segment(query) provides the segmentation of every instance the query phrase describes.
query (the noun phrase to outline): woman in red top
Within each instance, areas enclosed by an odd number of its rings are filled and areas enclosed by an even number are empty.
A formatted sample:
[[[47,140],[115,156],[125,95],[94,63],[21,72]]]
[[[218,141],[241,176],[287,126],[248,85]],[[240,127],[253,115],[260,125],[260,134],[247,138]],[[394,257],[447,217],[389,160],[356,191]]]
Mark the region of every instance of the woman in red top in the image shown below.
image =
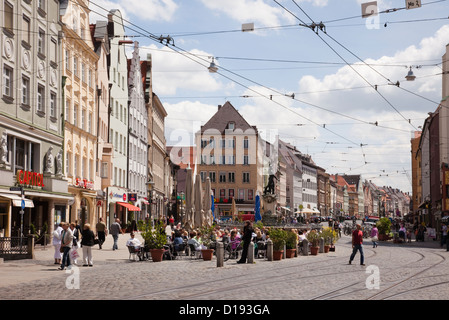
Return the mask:
[[[359,251],[361,256],[360,259],[360,263],[363,267],[365,265],[364,262],[363,241],[363,233],[361,230],[361,226],[362,225],[358,224],[356,226],[356,230],[353,231],[352,236],[352,243],[353,251],[350,257],[349,264],[351,264],[358,250]]]

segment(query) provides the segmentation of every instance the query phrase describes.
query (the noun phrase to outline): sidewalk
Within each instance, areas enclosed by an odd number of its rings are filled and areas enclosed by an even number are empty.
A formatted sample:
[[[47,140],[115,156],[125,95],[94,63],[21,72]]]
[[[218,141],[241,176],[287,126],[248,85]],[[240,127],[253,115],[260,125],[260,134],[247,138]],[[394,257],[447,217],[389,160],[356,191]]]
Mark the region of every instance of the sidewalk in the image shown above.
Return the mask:
[[[58,273],[62,272],[58,269],[59,265],[54,264],[54,248],[51,244],[44,249],[37,246],[35,252],[35,259],[11,260],[6,260],[0,264],[0,288],[6,286],[49,278]],[[130,237],[129,233],[119,236],[118,243],[118,250],[112,251],[113,240],[112,236],[108,235],[101,251],[96,244],[92,249],[93,260],[94,266],[99,265],[123,262],[129,260],[129,252],[126,246],[126,243]],[[82,265],[82,249],[79,248],[80,259],[78,257],[78,266]],[[138,232],[135,236],[142,242],[144,241]]]

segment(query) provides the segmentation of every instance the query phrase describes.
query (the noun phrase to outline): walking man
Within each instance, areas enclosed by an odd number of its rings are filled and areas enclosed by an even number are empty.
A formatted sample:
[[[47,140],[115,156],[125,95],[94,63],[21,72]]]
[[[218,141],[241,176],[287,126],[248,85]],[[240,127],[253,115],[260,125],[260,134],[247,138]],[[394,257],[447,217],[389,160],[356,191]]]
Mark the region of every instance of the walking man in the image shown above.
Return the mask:
[[[97,222],[96,227],[97,237],[99,241],[99,249],[102,249],[102,245],[105,241],[106,233],[106,225],[103,221],[103,218],[100,218],[98,224]]]
[[[118,249],[118,247],[117,243],[119,235],[121,231],[120,220],[117,218],[115,222],[111,225],[110,230],[111,235],[113,236],[114,242],[113,247],[113,251]]]
[[[350,257],[349,264],[351,264],[358,250],[359,252],[360,250],[360,265],[365,266],[364,262],[363,241],[363,233],[361,230],[361,225],[357,224],[355,229],[352,234],[352,243],[353,251]]]

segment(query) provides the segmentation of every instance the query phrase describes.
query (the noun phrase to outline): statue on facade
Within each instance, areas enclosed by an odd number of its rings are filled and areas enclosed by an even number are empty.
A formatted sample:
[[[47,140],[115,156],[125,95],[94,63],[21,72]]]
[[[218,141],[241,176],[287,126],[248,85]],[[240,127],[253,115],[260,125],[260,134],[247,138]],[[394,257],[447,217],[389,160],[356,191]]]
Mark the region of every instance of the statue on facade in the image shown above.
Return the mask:
[[[45,161],[45,166],[44,173],[50,173],[51,175],[53,168],[54,164],[54,158],[52,154],[53,146],[52,147],[51,145],[46,154]]]
[[[60,149],[60,150],[56,156],[56,175],[61,176],[62,176],[62,149]]]
[[[4,131],[3,133],[0,142],[0,164],[6,164],[7,162],[7,155],[8,151],[7,146],[7,135]]]

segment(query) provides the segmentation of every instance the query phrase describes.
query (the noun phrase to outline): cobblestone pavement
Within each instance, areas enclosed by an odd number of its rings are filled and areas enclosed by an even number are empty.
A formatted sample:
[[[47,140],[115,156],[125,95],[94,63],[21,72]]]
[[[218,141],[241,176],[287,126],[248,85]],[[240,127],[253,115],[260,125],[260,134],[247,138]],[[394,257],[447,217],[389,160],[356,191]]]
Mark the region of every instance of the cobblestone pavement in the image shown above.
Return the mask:
[[[88,300],[224,300],[375,300],[383,299],[406,300],[432,300],[449,298],[449,253],[434,241],[404,244],[380,243],[377,248],[372,248],[370,241],[365,241],[365,266],[360,266],[358,253],[352,265],[347,264],[352,250],[349,237],[343,236],[337,243],[335,252],[321,253],[316,256],[300,256],[296,258],[270,262],[258,258],[254,264],[237,264],[235,260],[226,261],[224,267],[217,268],[215,257],[211,262],[188,258],[155,263],[151,261],[129,261],[128,251],[124,244],[130,235],[122,235],[119,239],[119,250],[112,251],[112,239],[110,235],[101,251],[97,246],[93,248],[94,266],[73,268],[70,272],[57,270],[58,266],[53,264],[53,248],[38,249],[34,260],[7,261],[0,264],[0,300],[67,300],[71,299]]]

